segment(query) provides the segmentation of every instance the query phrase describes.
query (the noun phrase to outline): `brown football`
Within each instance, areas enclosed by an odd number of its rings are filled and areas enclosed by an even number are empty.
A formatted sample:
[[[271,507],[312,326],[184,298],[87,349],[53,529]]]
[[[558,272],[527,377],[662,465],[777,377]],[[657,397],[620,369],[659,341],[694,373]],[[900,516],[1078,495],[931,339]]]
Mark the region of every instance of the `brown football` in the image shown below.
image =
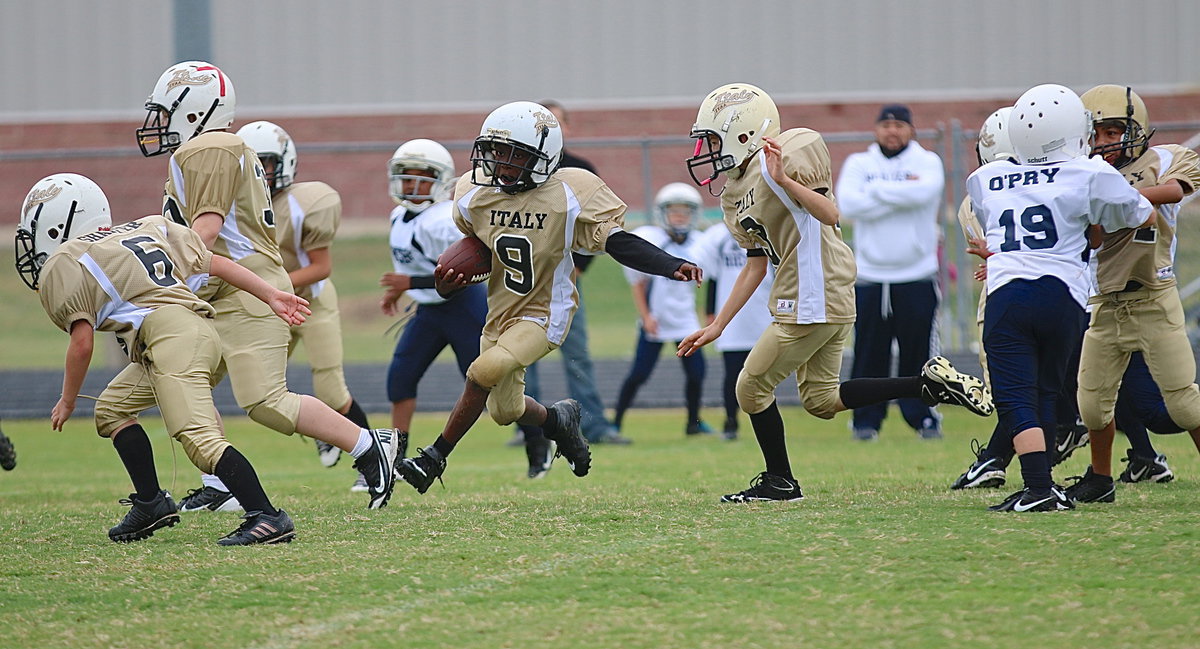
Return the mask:
[[[487,280],[490,275],[492,263],[492,252],[480,239],[474,236],[467,236],[450,245],[438,258],[438,264],[444,267],[466,275],[470,283],[478,283]]]

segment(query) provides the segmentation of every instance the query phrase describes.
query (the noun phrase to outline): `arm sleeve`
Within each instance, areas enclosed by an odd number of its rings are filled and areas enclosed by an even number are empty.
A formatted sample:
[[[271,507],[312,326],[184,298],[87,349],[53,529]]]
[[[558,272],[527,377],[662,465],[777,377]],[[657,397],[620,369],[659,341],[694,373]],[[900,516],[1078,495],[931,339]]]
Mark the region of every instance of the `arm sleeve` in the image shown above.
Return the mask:
[[[1194,151],[1185,147],[1176,145],[1168,148],[1172,156],[1170,163],[1160,175],[1159,184],[1172,180],[1180,181],[1185,196],[1192,194],[1200,185],[1200,156]]]
[[[598,253],[606,251],[611,233],[623,229],[626,205],[609,187],[592,174],[588,174],[594,181],[594,185],[589,188],[587,178],[580,179],[579,183],[571,182],[572,189],[579,185],[585,192],[578,196],[581,207],[580,212],[575,224],[572,250],[585,253]]]
[[[607,239],[604,250],[619,263],[635,270],[648,274],[672,278],[675,271],[686,261],[671,255],[641,238],[622,230],[615,230]]]
[[[965,238],[969,240],[973,238],[978,239],[984,238],[984,231],[982,226],[971,206],[971,200],[969,196],[964,198],[957,213],[957,217],[961,228]]]
[[[705,299],[705,309],[704,313],[707,315],[712,315],[717,312],[716,305],[717,288],[715,279],[710,279],[706,282]]]
[[[84,320],[94,328],[98,327],[97,318],[98,307],[89,296],[90,291],[86,290],[85,270],[78,262],[66,255],[52,255],[42,268],[40,277],[39,298],[45,311],[55,326],[68,332],[75,321]]]

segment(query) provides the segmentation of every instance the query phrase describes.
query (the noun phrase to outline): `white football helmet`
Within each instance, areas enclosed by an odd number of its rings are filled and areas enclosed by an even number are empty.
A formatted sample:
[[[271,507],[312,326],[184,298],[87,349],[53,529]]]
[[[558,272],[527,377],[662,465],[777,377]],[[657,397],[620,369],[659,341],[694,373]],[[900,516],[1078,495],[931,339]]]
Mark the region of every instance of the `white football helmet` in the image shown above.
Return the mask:
[[[144,105],[148,112],[143,127],[135,131],[143,155],[148,157],[168,152],[203,132],[230,127],[234,119],[235,93],[232,81],[214,65],[201,61],[187,61],[173,65],[162,74]]]
[[[682,241],[694,227],[699,217],[702,203],[700,194],[695,187],[679,182],[674,182],[666,185],[657,192],[655,199],[655,212],[661,226],[669,232],[673,239]],[[687,222],[682,224],[672,223],[668,216],[668,206],[684,205],[690,213]]]
[[[1140,157],[1149,146],[1149,141],[1155,130],[1150,128],[1148,113],[1144,101],[1130,87],[1111,84],[1104,84],[1090,89],[1080,97],[1085,107],[1091,112],[1094,126],[1099,126],[1101,122],[1118,121],[1124,126],[1125,132],[1120,142],[1096,147],[1092,151],[1093,155],[1103,155],[1116,151],[1122,152],[1113,166],[1120,168]]]
[[[759,88],[745,83],[735,83],[719,87],[710,93],[701,104],[695,123],[691,130],[691,137],[697,139],[694,154],[685,162],[693,179],[700,186],[710,184],[721,173],[726,173],[733,179],[740,175],[740,165],[760,150],[762,137],[777,137],[780,132],[778,108],[768,94]],[[695,170],[701,167],[705,168],[702,179]]]
[[[563,138],[559,122],[550,110],[535,102],[519,101],[503,105],[488,115],[474,144],[471,155],[473,184],[498,187],[507,193],[513,194],[540,186],[557,170],[562,158]]]
[[[268,172],[266,178],[273,194],[291,185],[295,178],[298,161],[294,143],[286,131],[279,126],[269,121],[256,121],[245,125],[236,132],[258,155],[263,162],[264,170],[268,167],[266,161],[272,161],[272,171]]]
[[[404,143],[396,149],[388,165],[390,194],[396,203],[415,213],[419,213],[434,203],[449,199],[456,176],[452,157],[446,148],[438,142],[427,139],[415,139]],[[421,182],[433,181],[427,194],[418,193]],[[404,172],[412,170],[421,170],[433,173],[432,177]],[[415,181],[408,184],[412,192],[405,192],[405,181]]]
[[[1029,89],[1017,101],[1009,118],[1009,134],[1014,154],[1020,164],[1042,164],[1066,161],[1087,155],[1089,151],[1092,128],[1091,117],[1078,96],[1067,87],[1056,84],[1043,84]]]
[[[978,136],[977,145],[977,153],[980,165],[999,160],[1007,160],[1014,157],[1011,140],[1009,136],[1008,121],[1014,107],[1008,106],[999,109],[991,114],[985,121]]]
[[[32,289],[37,290],[41,268],[49,257],[63,242],[86,234],[111,228],[111,217],[109,203],[103,191],[90,179],[79,174],[61,173],[43,178],[32,187],[23,203],[20,220],[16,233],[16,269],[25,283]]]

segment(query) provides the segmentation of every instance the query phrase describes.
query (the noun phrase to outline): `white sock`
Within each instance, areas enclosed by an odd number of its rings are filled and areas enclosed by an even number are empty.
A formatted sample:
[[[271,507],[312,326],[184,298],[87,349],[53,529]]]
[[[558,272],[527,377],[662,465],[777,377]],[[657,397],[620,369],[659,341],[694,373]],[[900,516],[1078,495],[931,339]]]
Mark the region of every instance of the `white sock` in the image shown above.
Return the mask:
[[[204,473],[206,474],[202,474],[202,482],[203,486],[213,488],[227,493],[231,492],[218,476]]]
[[[360,429],[360,433],[359,438],[355,446],[350,452],[351,456],[358,459],[360,457],[372,448],[374,440],[367,429]]]

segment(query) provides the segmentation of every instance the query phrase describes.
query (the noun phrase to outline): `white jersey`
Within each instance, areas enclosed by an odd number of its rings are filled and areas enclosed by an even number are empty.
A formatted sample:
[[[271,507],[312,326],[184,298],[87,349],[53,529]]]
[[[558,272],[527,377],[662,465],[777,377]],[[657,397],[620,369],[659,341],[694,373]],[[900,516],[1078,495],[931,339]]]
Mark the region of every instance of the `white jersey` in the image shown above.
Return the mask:
[[[718,313],[728,299],[737,278],[747,262],[747,251],[738,244],[723,222],[710,227],[701,234],[699,245],[700,256],[694,261],[704,269],[705,277],[716,283],[716,302],[715,307]],[[719,351],[749,351],[772,320],[769,304],[769,299],[774,276],[774,268],[768,263],[765,277],[743,307],[731,320],[720,337],[713,343]]]
[[[648,275],[626,267],[624,271],[627,281],[632,285],[646,280],[646,298],[650,312],[658,324],[658,335],[647,334],[647,340],[654,342],[679,341],[700,328],[696,307],[696,285],[691,282],[681,282],[659,276]],[[636,229],[631,233],[648,241],[668,254],[697,263],[699,255],[698,245],[700,233],[692,230],[683,243],[676,243],[662,227],[655,225],[646,225]]]
[[[978,169],[968,178],[967,186],[972,208],[984,225],[988,250],[994,253],[987,260],[987,290],[991,295],[1000,287],[1016,279],[1035,279],[1047,276],[1057,277],[1067,285],[1074,299],[1083,307],[1088,299],[1091,283],[1084,255],[1088,245],[1086,231],[1089,224],[1099,224],[1108,232],[1135,227],[1145,222],[1153,209],[1148,201],[1124,179],[1122,175],[1101,159],[1078,158],[1067,162],[1038,165],[1019,165],[1009,161],[992,162]]]
[[[418,214],[409,214],[406,208],[398,206],[391,213],[391,229],[389,239],[394,270],[398,273],[413,276],[432,276],[439,256],[453,243],[462,238],[463,234],[454,222],[452,214],[452,202],[443,201],[430,206]],[[408,290],[406,294],[419,304],[440,304],[446,301],[434,288]]]

